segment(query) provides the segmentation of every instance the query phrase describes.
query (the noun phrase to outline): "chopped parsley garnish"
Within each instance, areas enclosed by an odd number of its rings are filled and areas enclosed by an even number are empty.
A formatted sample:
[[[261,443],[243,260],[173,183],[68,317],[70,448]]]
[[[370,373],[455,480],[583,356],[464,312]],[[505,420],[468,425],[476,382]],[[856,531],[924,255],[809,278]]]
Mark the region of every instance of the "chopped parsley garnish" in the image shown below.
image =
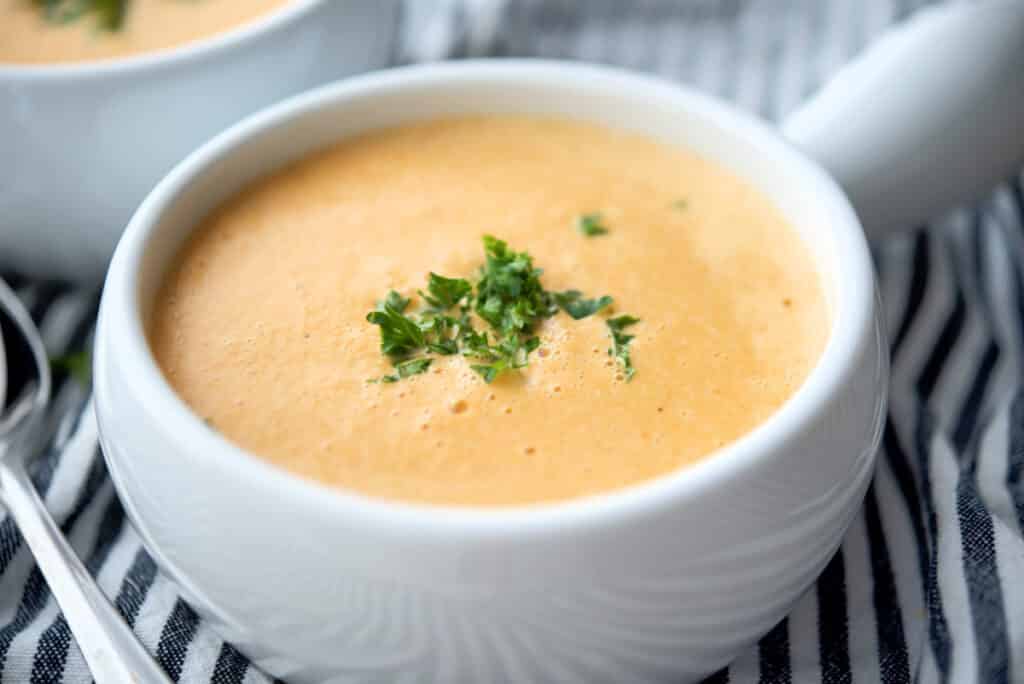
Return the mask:
[[[411,301],[392,290],[366,320],[380,328],[382,353],[389,357],[396,371],[370,382],[391,383],[425,372],[432,361],[428,354],[443,356],[461,354],[471,361],[470,367],[489,383],[505,372],[527,367],[531,353],[540,347],[540,340],[534,333],[539,323],[564,309],[575,321],[593,315],[612,304],[610,295],[588,300],[578,289],[552,293],[544,289],[540,280],[543,271],[535,267],[529,253],[514,251],[503,241],[488,235],[483,238],[485,260],[474,286],[469,280],[430,273],[426,291],[418,291],[426,308],[416,313],[406,313]],[[633,374],[626,346],[633,337],[620,332],[621,341],[615,343],[630,379]],[[487,325],[487,330],[475,330],[471,313]],[[630,320],[620,324],[623,328],[637,321],[627,315],[607,322]]]
[[[100,28],[109,31],[116,31],[122,28],[126,17],[129,0],[32,0],[33,4],[42,12],[45,19],[52,23],[64,24],[75,21],[90,13],[95,15]]]
[[[548,294],[542,287],[539,277],[543,272],[533,267],[532,259],[528,253],[516,253],[503,241],[485,234],[483,241],[487,260],[482,268],[477,288],[474,308],[476,313],[498,331],[506,335],[513,332],[529,332],[538,321],[551,316],[556,312]]]
[[[567,291],[553,294],[555,302],[575,320],[579,320],[592,315],[613,303],[613,298],[606,295],[596,299],[585,299],[579,290],[568,290]]]
[[[91,355],[87,350],[72,352],[59,356],[50,359],[50,367],[55,372],[67,373],[84,387],[88,386],[91,380]]]
[[[608,351],[609,355],[613,356],[621,367],[626,381],[631,380],[636,373],[630,355],[630,344],[635,336],[624,332],[626,328],[638,323],[640,319],[629,315],[622,315],[607,320],[606,324],[610,331],[612,339],[612,346]]]
[[[576,223],[577,230],[583,235],[587,237],[593,237],[607,234],[609,230],[603,223],[603,216],[599,213],[589,213],[578,217]]]
[[[684,199],[678,199],[671,204],[672,208],[679,210],[684,210],[688,208],[689,204],[688,200]]]

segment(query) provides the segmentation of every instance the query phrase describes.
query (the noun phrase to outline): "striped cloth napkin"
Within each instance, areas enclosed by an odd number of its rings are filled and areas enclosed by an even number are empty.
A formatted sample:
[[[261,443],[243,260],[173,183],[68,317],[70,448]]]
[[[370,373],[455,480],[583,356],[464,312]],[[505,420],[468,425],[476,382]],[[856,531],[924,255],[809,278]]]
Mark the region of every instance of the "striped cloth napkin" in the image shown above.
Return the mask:
[[[1024,183],[1018,175],[974,207],[965,207],[913,232],[894,235],[874,246],[894,359],[891,409],[875,481],[838,554],[791,614],[729,668],[711,676],[709,682],[849,683],[1024,682],[1024,235]],[[883,29],[931,2],[924,0],[548,0],[407,0],[401,25],[395,27],[393,60],[403,62],[490,55],[562,57],[607,62],[659,73],[719,95],[774,121],[781,118]],[[96,428],[85,389],[62,374],[50,416],[52,444],[36,465],[35,480],[65,533],[147,647],[177,681],[223,684],[270,681],[199,619],[156,568],[125,519],[97,451]],[[9,519],[0,520],[0,682],[89,682],[91,677],[47,588]],[[95,295],[46,284],[15,281],[54,354],[81,347],[90,334],[96,311]]]

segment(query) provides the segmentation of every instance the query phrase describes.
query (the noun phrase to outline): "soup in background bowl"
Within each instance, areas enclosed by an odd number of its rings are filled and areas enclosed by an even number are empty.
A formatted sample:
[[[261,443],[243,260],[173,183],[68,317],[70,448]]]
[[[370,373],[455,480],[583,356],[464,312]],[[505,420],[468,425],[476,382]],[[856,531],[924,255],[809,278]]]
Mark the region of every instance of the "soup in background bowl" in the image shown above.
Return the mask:
[[[870,257],[857,217],[833,180],[765,125],[714,100],[654,79],[580,65],[513,61],[432,65],[360,77],[295,98],[233,127],[180,164],[143,203],[121,241],[105,286],[95,349],[95,405],[105,458],[123,504],[150,552],[195,608],[260,668],[291,681],[691,681],[720,667],[780,620],[830,559],[868,486],[883,413],[887,370]],[[699,424],[683,431],[687,388],[662,367],[680,371],[681,357],[657,329],[725,315],[723,303],[743,295],[767,315],[736,316],[734,346],[750,340],[752,321],[791,320],[792,384],[764,404],[765,419],[736,429],[736,438],[684,468],[682,449],[661,474],[631,448],[617,457],[650,469],[635,480],[608,470],[600,485],[580,487],[556,469],[550,479],[570,484],[523,497],[513,491],[464,495],[439,477],[436,488],[382,487],[370,443],[397,463],[392,435],[345,437],[363,418],[346,411],[392,409],[377,424],[399,436],[461,434],[463,450],[409,450],[406,462],[429,475],[459,459],[469,481],[505,464],[545,462],[563,434],[577,448],[551,467],[614,461],[600,440],[631,445],[671,409],[675,425],[661,427],[672,440],[701,439]],[[610,294],[615,305],[575,320],[562,308],[515,330],[529,366],[488,379],[458,355],[431,351],[427,372],[400,374],[380,348],[379,304],[420,317],[426,292],[457,318],[428,280],[430,271],[480,290],[484,232],[508,241],[509,255],[490,242],[498,266],[529,271],[523,252],[544,272],[523,288],[540,311],[548,294],[577,288],[588,301]],[[766,296],[717,284],[746,276],[727,255],[742,244],[743,224],[766,257]],[[181,314],[182,346],[168,329],[167,369],[181,361],[179,376],[165,374],[145,323]],[[525,443],[512,427],[530,397],[546,407],[544,443]],[[627,314],[643,320],[626,327],[633,380],[619,352],[610,358],[608,320]],[[345,481],[365,464],[366,481],[354,488],[324,485],[317,463],[342,463]],[[337,445],[288,451],[308,438],[296,405]],[[726,362],[700,350],[691,359],[730,384]],[[198,390],[202,365],[232,361],[203,378],[226,391]],[[444,397],[422,432],[424,399]],[[582,213],[600,213],[601,231],[577,225]],[[653,294],[643,264],[670,284]],[[492,331],[474,305],[469,315],[477,332]],[[404,188],[404,199],[373,180],[375,174]],[[390,340],[418,359],[418,341]],[[615,148],[643,164],[613,163]],[[420,151],[453,149],[430,164]],[[275,349],[301,366],[274,365]],[[479,445],[484,467],[469,459],[471,442]],[[238,443],[254,437],[283,450]],[[572,357],[576,375],[557,366]],[[657,206],[682,199],[687,208]],[[258,395],[271,380],[277,393]]]
[[[215,35],[248,23],[288,4],[292,0],[116,0],[112,1],[74,0],[53,3],[34,0],[4,0],[0,5],[0,64],[49,64],[83,62],[125,57],[172,48]]]

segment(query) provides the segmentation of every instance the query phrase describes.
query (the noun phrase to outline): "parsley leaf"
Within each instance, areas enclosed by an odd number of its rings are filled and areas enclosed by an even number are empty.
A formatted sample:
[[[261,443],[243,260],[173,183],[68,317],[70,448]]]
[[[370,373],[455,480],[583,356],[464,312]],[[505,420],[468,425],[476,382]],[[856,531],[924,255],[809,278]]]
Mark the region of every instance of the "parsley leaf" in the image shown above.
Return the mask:
[[[613,298],[606,295],[596,299],[585,299],[579,290],[569,290],[553,294],[554,301],[576,321],[592,315],[613,303]]]
[[[40,10],[47,21],[60,24],[69,23],[79,19],[90,12],[96,15],[100,28],[110,31],[117,31],[123,27],[128,8],[129,0],[33,0],[33,4]]]
[[[101,27],[110,31],[115,31],[120,29],[123,25],[127,11],[128,0],[92,0],[93,10],[97,13]]]
[[[368,381],[372,383],[395,383],[402,379],[415,375],[424,373],[432,363],[432,359],[428,358],[418,358],[401,362],[395,365],[396,373]]]
[[[458,353],[458,344],[456,340],[452,339],[447,339],[439,342],[434,342],[428,343],[427,348],[430,351],[442,355],[453,355]]]
[[[91,354],[85,350],[72,352],[59,356],[50,359],[50,366],[53,371],[66,373],[75,379],[78,383],[84,387],[88,386],[91,380]]]
[[[457,338],[463,328],[468,324],[468,320],[461,321],[446,315],[440,315],[425,319],[419,326],[424,333],[427,350],[442,355],[452,355],[458,353],[458,343]]]
[[[416,322],[404,315],[401,310],[386,302],[377,310],[369,313],[366,318],[368,322],[380,326],[381,338],[381,351],[386,355],[393,358],[405,356],[424,346],[425,340],[423,332]]]
[[[496,363],[487,365],[479,364],[475,364],[471,365],[471,369],[478,373],[488,385],[493,382],[502,370],[505,370],[504,365],[500,365]]]
[[[464,334],[462,338],[463,344],[463,354],[467,356],[481,358],[487,358],[490,353],[490,344],[487,332],[478,332],[470,327]]]
[[[482,376],[486,383],[490,383],[504,371],[522,368],[528,366],[528,355],[540,346],[539,338],[532,336],[524,339],[521,335],[511,332],[492,345],[486,332],[469,331],[464,338],[463,354],[468,357],[488,362],[471,365],[472,369]]]
[[[464,346],[462,352],[467,357],[488,362],[484,363],[472,364],[470,368],[476,372],[489,384],[502,372],[510,368],[506,353],[498,346],[491,346],[487,332],[478,332],[474,330],[468,330],[463,338]]]
[[[603,223],[603,216],[599,213],[588,213],[578,217],[576,223],[577,230],[583,235],[587,237],[593,237],[607,234],[609,230]]]
[[[392,290],[388,294],[384,302],[400,313],[404,313],[410,303],[410,299],[404,298],[396,291]]]
[[[612,339],[612,347],[608,350],[610,355],[614,357],[622,368],[627,382],[635,376],[635,369],[632,363],[629,346],[635,336],[624,332],[626,328],[638,323],[640,319],[626,314],[606,320],[606,324],[610,331]]]
[[[432,272],[429,275],[428,288],[429,294],[419,290],[420,296],[433,308],[438,311],[447,311],[457,304],[473,290],[471,284],[466,279],[447,278]]]

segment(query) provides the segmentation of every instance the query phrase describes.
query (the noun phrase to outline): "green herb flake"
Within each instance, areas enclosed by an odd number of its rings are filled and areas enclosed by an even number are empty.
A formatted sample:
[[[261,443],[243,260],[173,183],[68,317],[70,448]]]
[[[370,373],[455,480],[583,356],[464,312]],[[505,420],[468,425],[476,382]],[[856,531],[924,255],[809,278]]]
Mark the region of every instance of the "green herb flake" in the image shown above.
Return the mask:
[[[471,369],[479,374],[484,381],[488,384],[493,382],[504,368],[504,366],[497,363],[484,365],[482,364],[475,364],[471,365]]]
[[[418,358],[399,363],[396,367],[397,373],[400,378],[405,378],[424,373],[431,365],[433,359],[427,358]]]
[[[576,321],[590,316],[613,303],[613,298],[607,295],[594,299],[585,299],[579,290],[568,290],[563,292],[553,294],[554,301]]]
[[[384,303],[400,313],[404,313],[408,307],[411,300],[403,297],[396,291],[392,290],[387,295]],[[382,306],[378,308],[383,308]]]
[[[429,358],[418,358],[401,362],[395,365],[396,373],[367,381],[373,383],[394,383],[414,375],[425,373],[430,366],[433,360]]]
[[[608,350],[610,355],[614,357],[621,367],[626,380],[630,381],[635,375],[635,369],[632,363],[630,352],[630,344],[635,336],[624,332],[627,328],[637,323],[641,320],[627,314],[606,320],[612,339],[612,347]]]
[[[689,204],[688,200],[684,199],[678,199],[671,204],[671,208],[682,211],[689,208]]]
[[[458,353],[458,335],[468,324],[468,320],[461,320],[445,315],[432,315],[423,319],[419,325],[425,336],[425,345],[428,351],[441,355],[453,355]]]
[[[401,310],[386,302],[379,309],[369,313],[366,318],[368,322],[380,326],[382,353],[394,359],[410,354],[424,346],[425,342],[424,334],[415,321],[403,314]]]
[[[123,27],[127,13],[129,0],[32,0],[33,4],[42,12],[44,18],[49,22],[57,24],[64,24],[76,21],[88,14],[94,14],[101,29],[108,31],[118,31]]]
[[[59,356],[50,359],[50,368],[55,372],[68,374],[84,387],[89,386],[91,379],[91,355],[88,351],[82,350],[83,351],[72,352]]]
[[[609,230],[603,223],[603,216],[599,213],[590,213],[581,215],[577,218],[576,223],[577,230],[583,235],[587,237],[594,237],[608,234]]]
[[[128,0],[92,0],[93,9],[97,14],[99,21],[101,27],[109,31],[116,31],[122,28],[126,16]]]
[[[454,307],[472,291],[472,285],[466,279],[447,278],[432,272],[429,274],[428,293],[419,290],[420,296],[434,309],[438,311],[446,311]]]
[[[482,376],[486,383],[490,383],[503,372],[522,368],[528,366],[528,355],[539,347],[541,341],[536,337],[524,337],[512,331],[492,345],[486,332],[480,333],[471,330],[463,339],[463,355],[473,359],[487,362],[470,365],[472,369]]]
[[[458,353],[458,344],[456,339],[447,339],[439,342],[431,342],[427,344],[427,349],[432,352],[441,355],[453,355]]]

